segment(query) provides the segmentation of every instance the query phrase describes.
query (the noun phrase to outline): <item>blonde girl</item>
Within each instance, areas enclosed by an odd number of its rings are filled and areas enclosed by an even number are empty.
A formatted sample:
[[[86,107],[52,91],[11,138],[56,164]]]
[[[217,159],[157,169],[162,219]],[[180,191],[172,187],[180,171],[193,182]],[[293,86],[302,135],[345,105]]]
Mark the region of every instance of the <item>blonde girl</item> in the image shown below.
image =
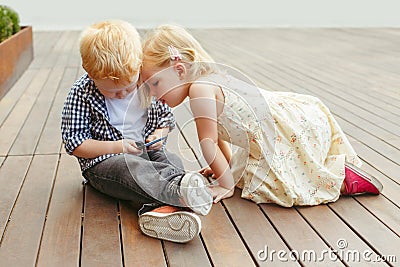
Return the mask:
[[[318,99],[312,96],[283,92],[269,92],[220,71],[217,65],[196,40],[182,26],[162,25],[149,33],[143,43],[142,78],[151,94],[171,107],[179,106],[188,96],[195,121],[202,154],[210,167],[200,171],[205,175],[211,175],[218,180],[218,185],[209,185],[215,202],[233,195],[235,184],[242,188],[242,197],[258,203],[274,203],[287,207],[295,205],[314,205],[335,201],[342,194],[380,193],[382,186],[379,181],[359,169],[361,162],[341,129],[327,107]],[[232,145],[238,148],[233,154],[231,150]]]

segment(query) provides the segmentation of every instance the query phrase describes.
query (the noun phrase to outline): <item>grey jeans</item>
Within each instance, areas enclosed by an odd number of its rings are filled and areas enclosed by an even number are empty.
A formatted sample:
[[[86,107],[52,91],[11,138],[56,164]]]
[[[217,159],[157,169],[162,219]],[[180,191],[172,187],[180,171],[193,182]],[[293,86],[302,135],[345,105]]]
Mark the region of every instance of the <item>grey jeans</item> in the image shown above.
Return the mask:
[[[99,191],[115,198],[129,201],[134,207],[138,208],[146,204],[149,206],[160,206],[166,204],[176,206],[180,206],[179,195],[178,189],[182,178],[185,173],[182,161],[176,155],[163,150],[157,150],[153,151],[148,151],[139,156],[128,154],[120,154],[107,159],[84,171],[83,175],[89,182],[89,184]]]

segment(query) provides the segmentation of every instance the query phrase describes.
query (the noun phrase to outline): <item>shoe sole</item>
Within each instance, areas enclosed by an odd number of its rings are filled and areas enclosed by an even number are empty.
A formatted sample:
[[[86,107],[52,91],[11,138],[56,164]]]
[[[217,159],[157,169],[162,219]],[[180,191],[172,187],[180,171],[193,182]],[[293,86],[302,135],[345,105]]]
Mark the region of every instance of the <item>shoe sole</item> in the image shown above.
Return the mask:
[[[201,228],[201,221],[198,216],[193,214],[189,212],[181,211],[166,214],[154,212],[147,212],[140,216],[138,221],[140,229],[145,235],[159,239],[180,243],[184,243],[188,242],[192,240],[199,235]]]
[[[212,207],[213,199],[210,192],[208,192],[202,176],[195,174],[191,174],[191,176],[186,178],[182,179],[181,184],[181,192],[184,199],[185,203],[190,209],[196,213],[204,216],[208,214]]]
[[[346,167],[347,167],[354,172],[364,179],[371,183],[372,184],[378,189],[379,193],[381,193],[383,189],[383,185],[381,184],[379,180],[376,179],[376,178],[362,170],[358,167],[350,163],[346,163]],[[364,193],[358,193],[354,194],[351,195],[357,195],[364,194]]]

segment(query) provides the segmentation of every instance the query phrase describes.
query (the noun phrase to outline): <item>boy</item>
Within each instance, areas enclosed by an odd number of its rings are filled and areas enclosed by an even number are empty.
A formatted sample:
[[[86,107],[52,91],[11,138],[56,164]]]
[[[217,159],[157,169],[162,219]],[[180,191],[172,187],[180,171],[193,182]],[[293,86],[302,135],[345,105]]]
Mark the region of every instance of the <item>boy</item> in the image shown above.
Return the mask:
[[[193,173],[185,173],[179,158],[164,151],[162,142],[155,143],[143,151],[139,146],[144,143],[167,135],[174,126],[174,119],[170,109],[167,105],[151,99],[142,88],[138,88],[139,73],[142,56],[140,38],[135,28],[129,23],[117,19],[93,24],[82,33],[80,47],[82,66],[87,73],[74,83],[64,104],[62,115],[62,136],[66,151],[78,159],[84,178],[98,191],[119,199],[130,200],[133,204],[143,206],[139,211],[139,224],[142,232],[153,237],[178,242],[188,242],[198,235],[201,229],[201,221],[196,214],[175,207],[184,204],[197,213],[205,215],[211,210],[212,198],[200,176]],[[170,225],[181,222],[183,227],[175,231]],[[156,208],[167,204],[176,206]]]

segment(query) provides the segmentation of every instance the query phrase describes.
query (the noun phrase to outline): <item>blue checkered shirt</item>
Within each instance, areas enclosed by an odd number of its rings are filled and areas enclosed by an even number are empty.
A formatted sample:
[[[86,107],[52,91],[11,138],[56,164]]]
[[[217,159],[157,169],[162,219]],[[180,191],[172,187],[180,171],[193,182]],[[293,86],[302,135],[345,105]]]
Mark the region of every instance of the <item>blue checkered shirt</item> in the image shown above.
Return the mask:
[[[67,153],[71,155],[74,150],[84,141],[88,139],[93,139],[103,141],[115,141],[123,139],[121,132],[111,125],[104,97],[97,88],[92,80],[85,74],[73,84],[65,101],[62,113],[62,118],[61,129],[63,142]],[[171,131],[175,126],[175,119],[169,106],[153,99],[151,105],[148,110],[148,116],[146,124],[141,133],[145,139],[158,128],[164,128],[169,127]],[[82,172],[100,162],[116,154],[107,154],[93,159],[77,157],[81,168]]]

